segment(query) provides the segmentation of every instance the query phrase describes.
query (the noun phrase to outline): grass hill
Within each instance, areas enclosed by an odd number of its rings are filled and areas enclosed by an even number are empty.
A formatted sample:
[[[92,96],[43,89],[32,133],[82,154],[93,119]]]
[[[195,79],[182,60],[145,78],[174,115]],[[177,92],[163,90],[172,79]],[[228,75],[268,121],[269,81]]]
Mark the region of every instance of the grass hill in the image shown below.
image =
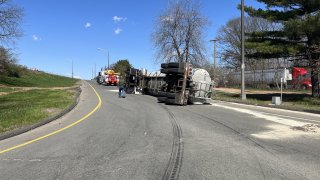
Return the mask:
[[[22,87],[66,87],[75,85],[75,83],[79,80],[75,79],[72,79],[67,77],[56,75],[50,74],[40,71],[35,71],[24,68],[19,69],[19,75],[17,76],[0,75],[0,85],[10,86],[17,87],[15,86]]]
[[[40,71],[34,71],[19,66],[15,66],[14,69],[9,69],[11,73],[4,73],[0,74],[0,134],[17,128],[20,128],[31,125],[59,113],[68,107],[74,102],[76,101],[76,85],[79,80],[57,75],[50,74]]]

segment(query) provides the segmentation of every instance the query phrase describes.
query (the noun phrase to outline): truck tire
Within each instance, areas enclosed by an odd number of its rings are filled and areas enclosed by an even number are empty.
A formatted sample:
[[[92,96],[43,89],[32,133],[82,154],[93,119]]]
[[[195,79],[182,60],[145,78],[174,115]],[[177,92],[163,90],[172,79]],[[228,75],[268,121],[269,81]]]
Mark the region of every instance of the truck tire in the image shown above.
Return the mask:
[[[184,69],[180,68],[168,68],[167,71],[168,73],[177,74],[183,74],[184,73]]]
[[[161,68],[168,68],[168,63],[162,63],[161,66]]]
[[[168,98],[164,97],[159,97],[157,98],[158,102],[162,103],[166,102],[166,99]]]
[[[127,87],[125,91],[128,93],[126,94],[133,94],[134,92],[134,87]]]
[[[161,69],[160,72],[166,74],[168,73],[168,69]]]
[[[167,68],[165,69],[161,69],[160,72],[166,74],[174,74],[183,75],[184,73],[184,69],[180,68]]]
[[[169,99],[174,99],[176,95],[176,93],[172,93],[168,92],[166,93],[166,97],[171,98]]]
[[[169,65],[166,67],[171,68],[179,68],[180,63],[179,65],[179,63],[174,63],[172,62],[167,64]],[[183,64],[184,63],[180,64],[183,65]]]
[[[165,102],[166,104],[170,104],[171,105],[176,104],[175,99],[169,99],[167,98]]]
[[[168,97],[166,95],[167,93],[163,91],[158,91],[157,94],[158,97]]]

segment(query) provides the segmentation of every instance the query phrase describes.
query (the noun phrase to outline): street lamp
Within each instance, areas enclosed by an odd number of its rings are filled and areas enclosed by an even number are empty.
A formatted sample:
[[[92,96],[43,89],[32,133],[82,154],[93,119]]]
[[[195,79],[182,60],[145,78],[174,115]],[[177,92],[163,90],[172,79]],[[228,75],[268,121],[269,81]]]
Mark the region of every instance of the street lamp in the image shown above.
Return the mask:
[[[110,69],[109,66],[109,50],[104,49],[100,48],[97,48],[97,50],[103,52],[107,52],[108,58],[108,69]]]
[[[72,74],[71,72],[72,76],[72,80],[74,76],[74,70],[73,63],[73,59],[72,61]]]
[[[244,0],[241,0],[241,57],[242,61],[241,66],[241,99],[244,100],[246,99],[245,88],[245,72],[244,74],[245,66],[245,45],[244,47],[245,41],[245,37],[244,20]]]
[[[215,83],[216,85],[215,81],[216,77],[216,42],[219,40],[216,39],[212,39],[214,40],[210,40],[210,42],[214,42],[214,72],[213,76],[214,84],[214,89],[215,87]]]

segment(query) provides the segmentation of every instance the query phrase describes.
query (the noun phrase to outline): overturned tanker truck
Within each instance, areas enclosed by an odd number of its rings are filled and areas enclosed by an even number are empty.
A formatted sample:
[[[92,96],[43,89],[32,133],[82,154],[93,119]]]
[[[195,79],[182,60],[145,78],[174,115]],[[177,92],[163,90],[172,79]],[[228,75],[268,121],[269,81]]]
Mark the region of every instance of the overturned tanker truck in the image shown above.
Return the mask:
[[[211,103],[211,99],[213,83],[208,72],[206,70],[192,67],[192,64],[188,63],[162,63],[161,66],[161,70],[157,72],[148,73],[145,69],[141,70],[131,68],[126,71],[126,87],[127,93],[140,93],[152,95],[157,97],[159,102],[164,102],[168,104],[184,105],[191,104],[200,103],[207,104]]]

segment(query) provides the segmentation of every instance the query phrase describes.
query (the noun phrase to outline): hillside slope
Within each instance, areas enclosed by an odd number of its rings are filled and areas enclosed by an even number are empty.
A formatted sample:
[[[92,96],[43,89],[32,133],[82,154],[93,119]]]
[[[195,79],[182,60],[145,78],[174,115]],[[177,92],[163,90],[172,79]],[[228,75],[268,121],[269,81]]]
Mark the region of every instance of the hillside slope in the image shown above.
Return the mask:
[[[0,75],[0,135],[5,132],[21,128],[35,124],[44,120],[50,117],[54,117],[75,103],[78,96],[79,88],[80,84],[78,79],[74,79],[62,76],[45,73],[45,72],[29,70],[25,68],[21,68],[17,76]]]
[[[6,86],[21,87],[67,87],[75,85],[76,82],[78,82],[78,79],[72,79],[67,77],[56,75],[50,74],[40,71],[34,71],[26,69],[22,69],[19,73],[19,77],[12,77],[4,75],[0,75],[0,85]]]

